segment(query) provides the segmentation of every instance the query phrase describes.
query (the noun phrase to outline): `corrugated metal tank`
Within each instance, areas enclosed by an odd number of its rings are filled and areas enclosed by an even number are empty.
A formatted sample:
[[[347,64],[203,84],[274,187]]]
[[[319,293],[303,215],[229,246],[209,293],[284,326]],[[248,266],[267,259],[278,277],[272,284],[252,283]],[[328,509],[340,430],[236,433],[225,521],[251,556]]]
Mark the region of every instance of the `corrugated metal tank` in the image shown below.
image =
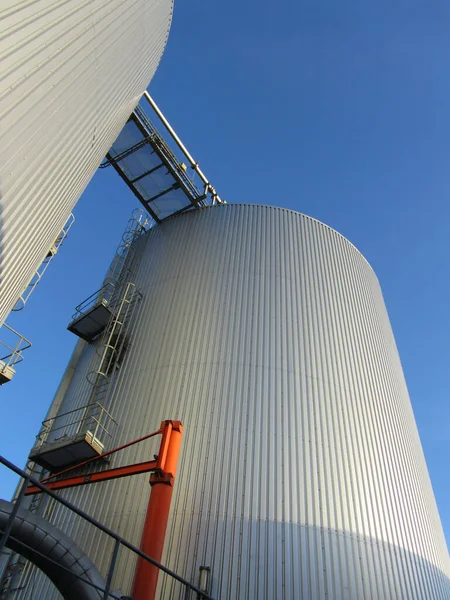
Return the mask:
[[[133,316],[126,358],[111,383],[108,407],[119,424],[114,446],[156,430],[163,419],[182,419],[185,429],[163,560],[168,567],[196,583],[200,564],[212,567],[212,594],[219,599],[448,600],[450,596],[449,557],[397,350],[377,278],[363,256],[343,236],[316,220],[288,210],[254,205],[222,205],[184,214],[148,231],[136,282],[143,296]],[[64,491],[62,495],[138,545],[149,494],[148,475]],[[54,505],[46,513],[82,546],[101,569],[106,570],[112,546]],[[86,402],[84,378],[94,346],[85,346],[62,404],[62,412]],[[135,561],[123,553],[114,585],[129,593]],[[154,450],[146,445],[132,447],[113,460],[113,466],[147,460]],[[179,598],[180,589],[168,579],[160,576],[161,598]],[[37,579],[33,589],[50,599],[50,590]]]
[[[125,123],[156,70],[165,46],[171,21],[173,0],[77,0],[20,2],[8,0],[0,8],[2,31],[0,39],[0,58],[2,69],[0,96],[0,128],[2,139],[0,150],[0,270],[1,277],[0,324],[4,320],[47,253],[85,187]]]

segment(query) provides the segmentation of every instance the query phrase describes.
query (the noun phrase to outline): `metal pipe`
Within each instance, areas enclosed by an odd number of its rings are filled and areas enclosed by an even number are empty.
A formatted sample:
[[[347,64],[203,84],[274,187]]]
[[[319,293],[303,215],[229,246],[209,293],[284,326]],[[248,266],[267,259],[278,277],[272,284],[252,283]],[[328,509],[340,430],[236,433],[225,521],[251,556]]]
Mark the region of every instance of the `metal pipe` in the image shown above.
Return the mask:
[[[164,471],[153,474],[149,482],[152,486],[141,542],[141,551],[160,563],[163,550],[173,488],[173,483],[176,473],[182,435],[182,424],[175,421],[170,424],[171,428],[164,467]],[[154,600],[157,586],[159,570],[152,564],[140,559],[137,564],[133,589],[133,600]],[[162,423],[162,427],[168,427],[169,423]]]
[[[197,163],[188,151],[170,124],[153,99],[147,91],[144,91],[143,95],[149,103],[154,111],[157,115],[178,146],[190,163],[190,165],[194,171],[198,174],[200,178],[205,184],[208,190],[211,192],[213,199],[219,203],[223,203],[223,202],[218,195],[215,190],[199,167]]]
[[[22,523],[27,523],[28,527],[23,527],[21,531],[22,535],[20,538],[10,535],[8,539],[8,544],[14,552],[33,563],[40,570],[47,575],[57,588],[60,584],[64,589],[60,589],[61,596],[68,600],[99,600],[101,594],[105,588],[100,575],[95,567],[78,547],[77,557],[73,556],[71,551],[76,547],[70,538],[66,538],[66,546],[55,544],[53,538],[53,546],[50,552],[55,554],[59,552],[58,561],[51,558],[42,548],[40,543],[44,539],[48,542],[44,544],[44,548],[48,550],[48,546],[51,536],[41,537],[37,542],[38,549],[32,544],[28,544],[22,539],[24,532],[30,533],[29,522],[22,519]],[[89,572],[83,571],[89,579],[79,575],[79,563],[76,559],[80,559],[84,562],[89,560],[90,566]],[[109,592],[108,597],[119,600],[124,597]],[[9,587],[10,592],[14,593],[17,589]],[[72,549],[67,550],[68,539]],[[65,581],[71,582],[68,590]],[[8,503],[0,499],[0,503]],[[64,574],[68,575],[64,578],[60,577]],[[57,528],[52,528],[54,534]],[[53,577],[54,573],[56,577],[54,581]]]

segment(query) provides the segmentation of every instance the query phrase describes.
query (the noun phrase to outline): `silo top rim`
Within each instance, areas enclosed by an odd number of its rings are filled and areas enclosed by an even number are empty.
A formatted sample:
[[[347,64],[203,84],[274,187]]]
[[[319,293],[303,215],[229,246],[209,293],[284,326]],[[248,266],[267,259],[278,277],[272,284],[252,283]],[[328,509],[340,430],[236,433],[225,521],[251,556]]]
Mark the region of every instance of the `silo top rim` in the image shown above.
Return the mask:
[[[336,234],[352,247],[362,258],[371,270],[376,278],[378,279],[374,270],[370,263],[354,244],[350,241],[342,234],[333,228],[319,220],[306,214],[290,209],[271,205],[247,203],[227,203],[223,204],[217,204],[213,206],[206,206],[201,208],[202,211],[206,209],[227,208],[225,207],[241,206],[258,207],[270,209],[292,213],[298,215],[315,222]],[[189,211],[183,214],[193,214],[194,211]],[[176,218],[183,215],[175,215],[171,218]]]

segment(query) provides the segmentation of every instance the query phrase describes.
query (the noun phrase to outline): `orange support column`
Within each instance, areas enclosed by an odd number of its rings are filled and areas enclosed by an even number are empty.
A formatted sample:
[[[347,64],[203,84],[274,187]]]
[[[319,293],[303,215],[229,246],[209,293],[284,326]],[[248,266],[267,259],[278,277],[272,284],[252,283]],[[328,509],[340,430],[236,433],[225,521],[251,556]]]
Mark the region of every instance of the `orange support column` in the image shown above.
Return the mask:
[[[152,487],[141,542],[141,551],[160,563],[162,555],[168,518],[182,435],[182,424],[178,421],[162,422],[161,427],[164,431],[161,447],[161,459],[160,470],[151,475],[150,482]],[[154,600],[156,591],[159,569],[143,559],[139,558],[136,570],[133,589],[133,600]]]

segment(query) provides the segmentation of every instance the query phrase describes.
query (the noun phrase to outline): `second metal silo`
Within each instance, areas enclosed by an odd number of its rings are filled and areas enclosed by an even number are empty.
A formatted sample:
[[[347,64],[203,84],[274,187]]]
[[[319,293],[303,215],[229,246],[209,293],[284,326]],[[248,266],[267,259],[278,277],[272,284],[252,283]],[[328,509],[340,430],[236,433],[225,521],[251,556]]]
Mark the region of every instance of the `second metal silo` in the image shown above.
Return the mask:
[[[2,290],[0,301],[0,326],[18,300],[54,243],[76,202],[135,107],[157,68],[166,43],[171,21],[173,0],[99,0],[95,3],[82,0],[64,0],[60,2],[38,0],[33,2],[5,2],[0,9],[2,28],[0,51],[2,74],[0,122],[2,141],[0,150],[0,267]]]

